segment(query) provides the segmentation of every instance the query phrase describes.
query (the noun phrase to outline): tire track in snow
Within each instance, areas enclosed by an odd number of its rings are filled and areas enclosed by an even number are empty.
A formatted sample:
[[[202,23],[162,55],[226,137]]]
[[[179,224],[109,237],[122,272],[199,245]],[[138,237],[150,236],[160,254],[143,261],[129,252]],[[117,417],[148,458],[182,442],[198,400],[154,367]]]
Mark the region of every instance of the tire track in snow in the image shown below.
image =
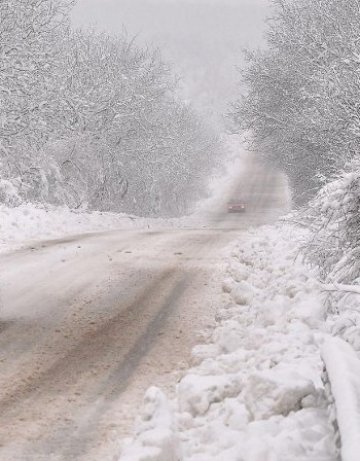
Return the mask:
[[[173,270],[166,274],[159,288],[164,288],[166,295],[163,299],[156,315],[147,325],[146,329],[129,350],[114,370],[110,373],[105,381],[100,383],[94,395],[102,397],[94,408],[86,422],[77,429],[70,425],[50,438],[46,443],[49,454],[55,451],[60,460],[77,460],[86,454],[98,435],[98,424],[103,414],[110,410],[113,404],[129,385],[135,372],[141,361],[145,359],[152,348],[159,332],[163,328],[165,323],[178,306],[178,302],[184,291],[192,274],[183,274],[179,280],[179,275]]]
[[[78,426],[74,412],[82,415],[85,407],[92,404],[100,395],[104,395],[108,405],[125,390],[139,362],[151,348],[152,341],[156,340],[157,332],[171,312],[171,299],[183,290],[177,286],[179,276],[174,269],[168,269],[142,290],[126,308],[120,305],[121,311],[103,323],[81,334],[76,345],[68,350],[67,354],[38,370],[24,382],[20,382],[11,393],[0,400],[0,427],[6,429],[0,437],[0,445],[6,445],[12,425],[16,430],[11,436],[21,437],[24,429],[32,420],[44,418],[46,425],[40,423],[30,438],[35,452],[27,458],[25,453],[17,459],[36,459],[44,453],[58,451],[63,446],[68,446],[67,441],[71,441],[71,450],[74,450],[80,439],[84,437],[89,428],[81,430],[82,437],[74,439],[74,434]],[[73,394],[74,399],[55,407],[56,411],[52,414],[48,411],[49,404],[53,405],[56,398]],[[75,398],[84,384],[84,380],[87,386],[85,402],[80,395]],[[64,417],[64,404],[71,404],[71,417]],[[91,376],[91,384],[86,383],[88,372],[98,370],[97,376]],[[164,298],[164,293],[169,293],[158,309],[159,292]],[[139,316],[144,320],[143,328],[139,328]],[[57,440],[56,444],[46,442],[46,438]],[[69,454],[59,459],[72,459]],[[41,435],[40,446],[36,440]],[[121,330],[126,330],[126,334],[122,335]],[[127,344],[131,336],[134,340]],[[114,363],[116,369],[110,369]],[[134,334],[129,336],[129,330]],[[31,451],[29,447],[25,451]]]

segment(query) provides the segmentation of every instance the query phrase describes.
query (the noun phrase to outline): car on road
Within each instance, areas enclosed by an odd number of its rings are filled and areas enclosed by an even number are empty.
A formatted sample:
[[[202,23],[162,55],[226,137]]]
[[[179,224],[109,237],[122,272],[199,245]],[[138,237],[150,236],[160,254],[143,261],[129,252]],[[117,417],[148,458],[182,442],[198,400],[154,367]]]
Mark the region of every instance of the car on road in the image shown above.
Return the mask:
[[[227,205],[227,209],[228,213],[238,213],[245,212],[246,210],[245,202],[242,200],[230,200]]]

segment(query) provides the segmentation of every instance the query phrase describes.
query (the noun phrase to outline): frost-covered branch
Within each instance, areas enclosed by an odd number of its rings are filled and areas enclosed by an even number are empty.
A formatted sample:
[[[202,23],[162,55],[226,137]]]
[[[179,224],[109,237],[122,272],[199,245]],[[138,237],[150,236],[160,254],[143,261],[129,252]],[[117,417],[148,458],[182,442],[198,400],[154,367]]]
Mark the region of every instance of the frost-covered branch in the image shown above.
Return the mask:
[[[322,291],[329,292],[343,293],[354,294],[360,295],[360,286],[342,284],[334,283],[332,284],[321,284],[320,287]]]

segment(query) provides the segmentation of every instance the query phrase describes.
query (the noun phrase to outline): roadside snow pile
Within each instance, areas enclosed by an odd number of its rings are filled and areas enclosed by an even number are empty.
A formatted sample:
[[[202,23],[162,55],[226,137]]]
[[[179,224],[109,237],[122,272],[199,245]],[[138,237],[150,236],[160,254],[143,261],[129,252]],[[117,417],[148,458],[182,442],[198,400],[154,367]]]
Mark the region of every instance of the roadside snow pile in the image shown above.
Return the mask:
[[[169,455],[158,437],[150,444],[157,447],[157,453],[146,457],[139,442],[145,435],[140,429],[134,441],[128,441],[126,450],[133,450],[131,461],[167,461],[171,459],[193,461],[286,461],[293,460],[334,461],[338,459],[334,430],[328,419],[328,403],[322,380],[323,365],[320,349],[324,336],[320,329],[324,326],[325,313],[315,275],[297,259],[298,246],[294,243],[300,240],[300,231],[290,226],[279,225],[251,231],[231,252],[227,279],[222,286],[227,300],[217,314],[217,325],[208,344],[198,346],[193,350],[194,366],[178,384],[174,415],[173,438],[179,440],[181,451]],[[129,461],[125,456],[119,459]]]
[[[72,234],[92,231],[92,232],[137,225],[140,227],[143,222],[135,222],[134,218],[122,214],[94,212],[80,212],[72,211],[65,207],[56,207],[48,205],[41,205],[23,204],[18,207],[9,208],[0,204],[0,242],[1,246],[10,243],[17,243],[26,240],[57,237]]]
[[[24,204],[14,208],[10,208],[0,204],[0,250],[8,249],[9,244],[14,245],[22,244],[28,240],[34,240],[56,238],[81,233],[107,231],[119,229],[182,228],[190,226],[202,225],[201,217],[193,216],[174,219],[155,218],[151,219],[117,213],[103,212],[92,212],[71,210],[66,207],[57,207],[49,205],[42,205]]]
[[[141,421],[140,420],[136,442],[128,447],[129,448],[123,452],[122,461],[134,461],[163,459],[167,461],[178,461],[180,457],[179,441],[176,434],[174,416],[166,396],[159,389],[152,387],[147,392],[144,399],[144,408]]]

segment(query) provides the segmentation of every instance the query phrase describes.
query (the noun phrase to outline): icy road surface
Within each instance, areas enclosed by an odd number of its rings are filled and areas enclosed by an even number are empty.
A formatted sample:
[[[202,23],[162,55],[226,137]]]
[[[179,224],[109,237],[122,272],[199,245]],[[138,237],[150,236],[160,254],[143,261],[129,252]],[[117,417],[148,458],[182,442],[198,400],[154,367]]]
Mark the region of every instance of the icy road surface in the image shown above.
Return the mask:
[[[132,431],[133,422],[145,391],[152,384],[171,390],[189,361],[192,347],[200,341],[198,331],[211,326],[216,308],[223,302],[221,293],[223,250],[232,240],[241,238],[241,232],[250,226],[273,222],[286,207],[286,186],[282,176],[268,169],[250,162],[245,172],[229,190],[217,209],[213,209],[199,226],[182,229],[165,229],[125,230],[71,237],[58,240],[37,242],[31,246],[1,255],[0,273],[2,302],[0,332],[0,460],[5,461],[32,461],[113,460],[119,450],[118,440]],[[243,196],[249,205],[245,214],[226,214],[226,200]]]

